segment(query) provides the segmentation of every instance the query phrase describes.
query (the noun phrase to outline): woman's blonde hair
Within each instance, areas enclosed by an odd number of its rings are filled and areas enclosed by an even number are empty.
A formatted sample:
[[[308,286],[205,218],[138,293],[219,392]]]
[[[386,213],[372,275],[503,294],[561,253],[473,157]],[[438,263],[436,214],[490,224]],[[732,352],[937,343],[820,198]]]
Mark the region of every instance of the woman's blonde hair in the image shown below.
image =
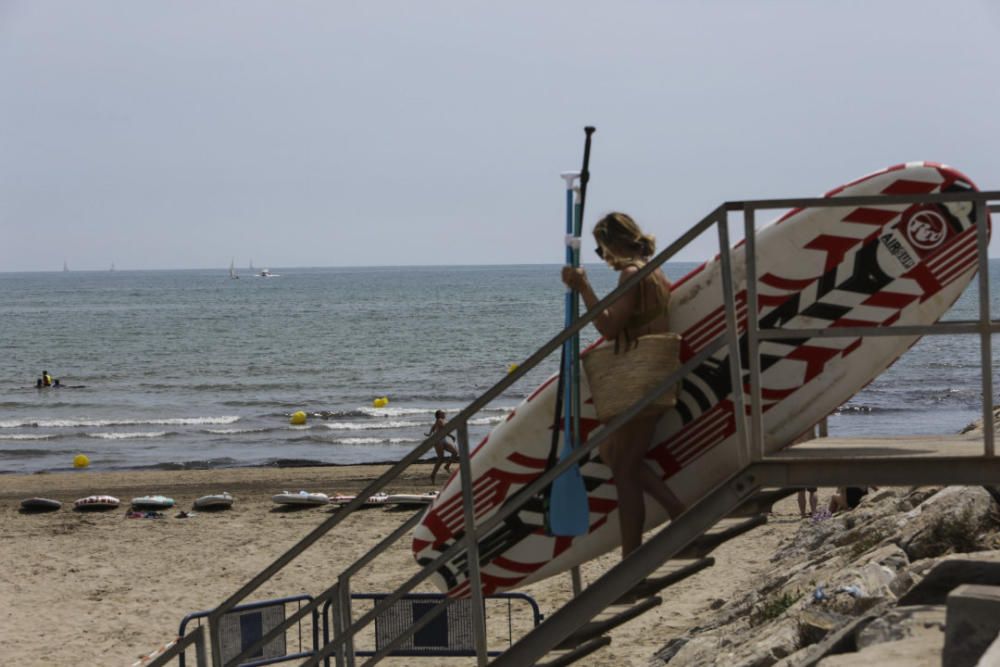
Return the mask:
[[[615,268],[619,268],[631,260],[640,259],[646,260],[655,253],[655,237],[644,233],[635,221],[627,214],[620,212],[613,212],[606,215],[597,222],[593,231],[593,235],[605,253],[605,257]]]

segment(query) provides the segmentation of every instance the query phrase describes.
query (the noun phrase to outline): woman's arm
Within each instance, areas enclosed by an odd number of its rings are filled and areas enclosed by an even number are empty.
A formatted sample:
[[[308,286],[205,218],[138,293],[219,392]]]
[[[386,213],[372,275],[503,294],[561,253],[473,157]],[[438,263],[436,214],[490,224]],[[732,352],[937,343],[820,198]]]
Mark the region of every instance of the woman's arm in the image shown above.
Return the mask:
[[[610,340],[618,337],[636,306],[637,291],[633,288],[612,305],[600,312],[594,321],[594,325],[603,337]],[[584,269],[580,268],[564,267],[562,273],[563,282],[568,286],[579,291],[588,310],[598,303],[599,299],[590,284]],[[630,266],[621,271],[618,284],[620,285],[636,273],[639,269]]]

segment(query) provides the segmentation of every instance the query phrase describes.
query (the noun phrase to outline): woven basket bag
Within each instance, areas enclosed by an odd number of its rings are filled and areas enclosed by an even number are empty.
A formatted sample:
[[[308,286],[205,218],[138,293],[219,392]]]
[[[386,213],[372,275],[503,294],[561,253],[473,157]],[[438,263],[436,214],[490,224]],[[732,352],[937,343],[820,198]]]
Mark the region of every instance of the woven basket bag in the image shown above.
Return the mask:
[[[615,343],[608,342],[592,350],[582,358],[593,402],[599,421],[606,423],[648,394],[667,376],[680,366],[679,359],[681,336],[675,333],[643,335],[620,349]],[[677,389],[677,385],[646,407],[639,415],[651,415],[661,413],[676,405]]]

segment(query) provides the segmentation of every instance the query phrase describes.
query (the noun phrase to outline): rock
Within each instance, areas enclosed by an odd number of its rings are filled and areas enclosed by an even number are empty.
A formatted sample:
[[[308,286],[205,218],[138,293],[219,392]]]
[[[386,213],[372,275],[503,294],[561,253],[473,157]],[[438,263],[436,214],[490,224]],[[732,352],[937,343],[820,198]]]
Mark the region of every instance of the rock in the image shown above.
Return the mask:
[[[943,642],[943,633],[923,633],[918,637],[900,641],[882,643],[865,649],[859,652],[826,657],[817,663],[817,667],[857,667],[861,665],[876,665],[880,667],[940,667],[941,663],[940,655]]]
[[[807,646],[818,643],[835,630],[849,622],[851,617],[831,611],[826,610],[813,606],[805,609],[798,615],[798,620],[800,635],[800,646]]]
[[[936,604],[945,604],[947,595],[954,589],[963,584],[1000,585],[1000,552],[984,552],[937,560],[933,562],[921,581],[898,600],[900,605]],[[927,568],[926,564],[914,564],[917,570]]]
[[[1000,586],[989,586],[964,584],[958,587],[949,594],[947,600],[947,628],[942,663],[944,667],[975,667],[981,657],[991,645],[1000,630]]]
[[[715,664],[715,660],[719,655],[720,642],[718,637],[711,635],[697,637],[676,639],[655,655],[655,659],[661,664],[668,664],[672,667],[691,667]],[[662,660],[660,654],[664,654]]]
[[[981,657],[977,667],[1000,667],[1000,633],[987,650]]]
[[[911,560],[934,557],[948,553],[978,551],[983,530],[992,522],[991,514],[992,498],[982,487],[947,487],[903,516],[907,523],[900,535],[899,543]]]
[[[944,605],[918,605],[892,608],[868,625],[858,634],[857,643],[859,650],[876,644],[902,640],[929,631],[943,632],[945,627],[946,609]]]

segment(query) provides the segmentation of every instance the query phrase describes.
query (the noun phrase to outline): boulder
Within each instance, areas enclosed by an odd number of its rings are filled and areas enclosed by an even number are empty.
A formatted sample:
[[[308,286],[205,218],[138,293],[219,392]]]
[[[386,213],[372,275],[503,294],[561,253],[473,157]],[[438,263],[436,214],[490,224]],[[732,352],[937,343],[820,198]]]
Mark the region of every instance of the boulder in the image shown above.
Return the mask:
[[[947,600],[947,625],[942,663],[944,667],[976,667],[980,658],[986,651],[1000,632],[1000,586],[989,586],[965,584],[958,587],[949,594]]]
[[[942,605],[917,605],[913,606],[903,606],[892,608],[864,628],[857,636],[857,645],[860,650],[876,644],[903,640],[929,631],[943,633],[945,628],[946,608]]]

